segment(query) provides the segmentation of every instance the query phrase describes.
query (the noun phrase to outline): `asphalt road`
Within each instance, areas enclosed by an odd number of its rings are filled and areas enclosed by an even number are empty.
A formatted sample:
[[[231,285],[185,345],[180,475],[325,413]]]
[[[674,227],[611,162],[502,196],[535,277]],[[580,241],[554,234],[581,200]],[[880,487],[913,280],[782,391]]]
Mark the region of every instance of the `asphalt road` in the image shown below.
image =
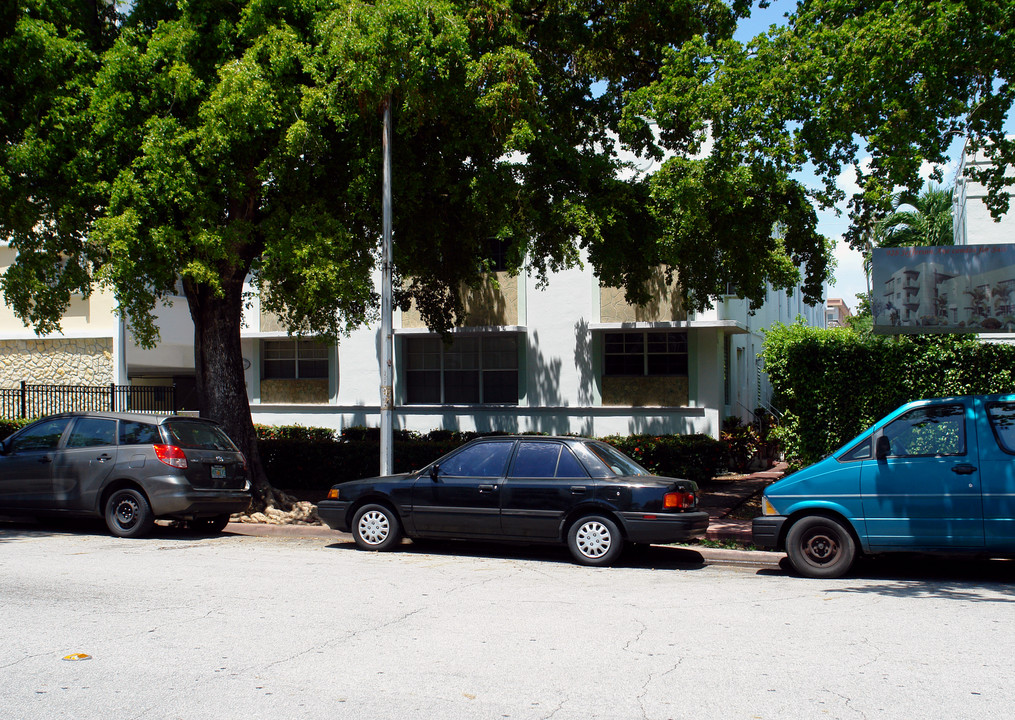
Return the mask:
[[[653,548],[612,569],[573,566],[564,550],[436,544],[384,554],[362,553],[345,541],[284,537],[202,536],[166,529],[146,540],[117,540],[90,526],[70,533],[59,527],[0,524],[0,717],[5,718],[639,718],[1011,718],[1015,702],[1009,659],[1015,643],[1015,563],[1005,562],[894,561],[864,564],[853,577],[832,581],[804,580],[781,570],[716,563],[689,549]],[[63,660],[76,652],[91,656],[86,660]]]

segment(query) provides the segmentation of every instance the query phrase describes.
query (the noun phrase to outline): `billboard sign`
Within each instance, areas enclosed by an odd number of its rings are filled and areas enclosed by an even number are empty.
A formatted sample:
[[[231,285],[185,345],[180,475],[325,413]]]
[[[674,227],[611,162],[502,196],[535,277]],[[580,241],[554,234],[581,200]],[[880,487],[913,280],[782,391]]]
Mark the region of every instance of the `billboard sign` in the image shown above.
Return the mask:
[[[1015,244],[992,244],[927,247],[879,248],[873,250],[871,307],[875,333],[1015,333]]]

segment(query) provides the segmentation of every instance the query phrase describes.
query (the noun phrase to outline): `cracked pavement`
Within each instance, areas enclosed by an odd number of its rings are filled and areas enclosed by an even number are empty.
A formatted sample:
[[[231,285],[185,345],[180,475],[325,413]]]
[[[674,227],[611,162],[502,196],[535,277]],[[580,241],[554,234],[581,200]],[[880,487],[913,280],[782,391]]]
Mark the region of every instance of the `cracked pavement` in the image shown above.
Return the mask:
[[[440,543],[381,554],[359,552],[346,542],[315,538],[230,536],[205,537],[167,530],[148,540],[118,540],[94,531],[68,532],[0,523],[0,705],[6,718],[44,718],[495,718],[824,718],[1009,717],[1015,696],[1006,665],[1015,637],[1015,564],[959,564],[942,573],[939,564],[869,567],[844,580],[816,581],[791,577],[779,570],[688,561],[686,550],[654,548],[615,569],[573,566],[563,550]],[[72,653],[88,653],[88,661],[64,661]]]

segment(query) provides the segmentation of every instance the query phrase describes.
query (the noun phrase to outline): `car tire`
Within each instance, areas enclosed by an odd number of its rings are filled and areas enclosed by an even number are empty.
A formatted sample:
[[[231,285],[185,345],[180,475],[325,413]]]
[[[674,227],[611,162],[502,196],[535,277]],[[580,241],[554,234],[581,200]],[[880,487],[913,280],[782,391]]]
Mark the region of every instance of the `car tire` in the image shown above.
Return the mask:
[[[134,488],[123,488],[113,492],[107,500],[105,507],[105,520],[108,528],[114,536],[126,538],[136,538],[146,536],[154,526],[155,518],[148,501],[144,494]]]
[[[352,524],[352,534],[357,547],[363,550],[383,551],[391,549],[399,544],[402,538],[401,525],[396,513],[388,507],[377,504],[370,504],[362,507],[355,513]]]
[[[829,517],[816,515],[802,518],[791,526],[787,535],[786,546],[789,559],[796,572],[805,577],[824,579],[837,578],[846,574],[852,566],[857,556],[856,544],[850,531],[840,522]]]
[[[616,524],[608,518],[600,515],[589,515],[580,518],[570,527],[567,538],[568,547],[575,561],[582,565],[593,566],[608,566],[615,562],[623,551],[624,540]]]
[[[188,524],[192,530],[211,534],[216,534],[221,532],[226,526],[230,519],[230,514],[223,514],[211,517],[197,518],[189,521]]]

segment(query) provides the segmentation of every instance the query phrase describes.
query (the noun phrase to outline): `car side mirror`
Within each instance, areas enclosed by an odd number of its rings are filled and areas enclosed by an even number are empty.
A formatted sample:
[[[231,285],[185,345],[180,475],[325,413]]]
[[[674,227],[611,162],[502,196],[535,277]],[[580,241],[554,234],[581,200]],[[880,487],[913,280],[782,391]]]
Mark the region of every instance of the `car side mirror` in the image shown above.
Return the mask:
[[[889,438],[882,436],[877,439],[876,446],[876,459],[880,461],[887,458],[891,451]]]
[[[430,467],[429,472],[430,479],[434,482],[439,482],[439,464],[435,464]]]

